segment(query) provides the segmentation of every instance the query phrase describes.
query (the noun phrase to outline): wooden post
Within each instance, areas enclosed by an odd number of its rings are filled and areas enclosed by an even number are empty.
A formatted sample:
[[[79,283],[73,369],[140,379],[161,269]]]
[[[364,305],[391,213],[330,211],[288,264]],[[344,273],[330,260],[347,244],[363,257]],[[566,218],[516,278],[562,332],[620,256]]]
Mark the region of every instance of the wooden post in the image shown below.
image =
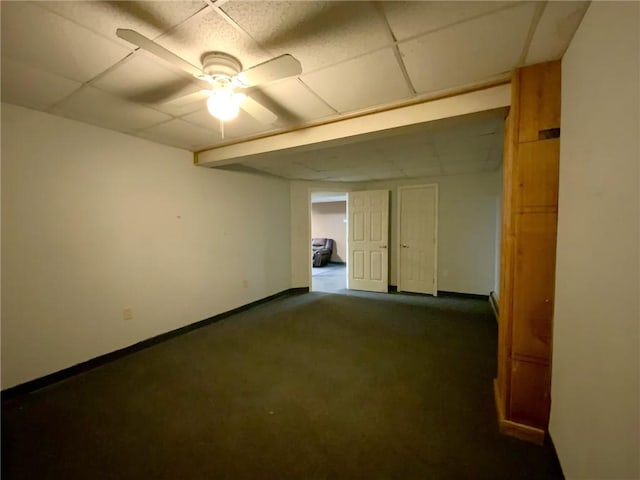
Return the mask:
[[[516,71],[512,83],[512,103],[505,130],[501,261],[498,372],[494,384],[496,405],[501,432],[537,443],[543,443],[549,419],[552,340],[552,325],[554,294],[560,128],[560,60],[522,68]]]

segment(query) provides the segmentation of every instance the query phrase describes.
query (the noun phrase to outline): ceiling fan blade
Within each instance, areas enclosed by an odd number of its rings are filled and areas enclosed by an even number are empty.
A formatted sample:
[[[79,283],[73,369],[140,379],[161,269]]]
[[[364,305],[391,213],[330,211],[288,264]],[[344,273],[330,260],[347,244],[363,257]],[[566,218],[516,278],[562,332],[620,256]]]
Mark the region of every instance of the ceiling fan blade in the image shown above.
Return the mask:
[[[131,43],[151,53],[195,77],[201,79],[204,73],[199,69],[153,41],[141,34],[131,29],[117,29],[116,34],[118,37]]]
[[[173,98],[163,103],[164,105],[173,106],[177,107],[186,105],[205,99],[209,96],[210,90],[200,90],[195,92],[185,95]]]
[[[244,71],[237,75],[238,79],[243,86],[248,87],[266,83],[283,78],[298,75],[302,73],[302,68],[300,62],[295,58],[287,53],[262,63],[254,66]]]
[[[272,124],[276,121],[278,117],[270,110],[251,98],[252,97],[247,96],[246,100],[241,104],[241,108],[251,116],[257,120],[261,123],[266,124]]]
[[[164,103],[165,101],[183,96],[189,87],[189,91],[193,91],[194,80],[190,78],[182,76],[171,81],[160,83],[149,89],[135,89],[127,94],[123,95],[124,98],[137,103],[150,104]]]

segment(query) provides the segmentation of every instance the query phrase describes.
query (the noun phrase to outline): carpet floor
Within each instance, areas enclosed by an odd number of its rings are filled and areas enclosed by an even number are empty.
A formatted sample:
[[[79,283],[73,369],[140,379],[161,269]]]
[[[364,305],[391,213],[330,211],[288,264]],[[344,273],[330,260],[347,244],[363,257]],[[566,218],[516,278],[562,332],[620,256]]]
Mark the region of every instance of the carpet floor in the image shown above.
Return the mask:
[[[356,292],[349,294],[310,293],[276,299],[35,392],[8,400],[2,404],[2,474],[7,479],[440,479],[552,479],[563,477],[552,450],[498,434],[491,383],[496,371],[496,324],[487,301]]]
[[[312,281],[311,290],[314,292],[339,293],[348,293],[346,292],[341,292],[346,289],[346,264],[342,263],[330,263],[322,267],[312,267]]]

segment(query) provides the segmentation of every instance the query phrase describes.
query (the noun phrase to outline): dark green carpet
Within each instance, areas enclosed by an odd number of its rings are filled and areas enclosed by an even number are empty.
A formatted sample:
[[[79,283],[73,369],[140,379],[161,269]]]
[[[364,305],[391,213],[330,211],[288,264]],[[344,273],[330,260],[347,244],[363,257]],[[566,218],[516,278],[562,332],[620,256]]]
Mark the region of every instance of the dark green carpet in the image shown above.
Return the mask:
[[[340,295],[313,293],[275,300],[129,356],[47,388],[3,403],[2,478],[13,479],[311,479],[562,479],[556,459],[548,447],[540,447],[498,435],[492,395],[497,329],[488,303],[480,300],[369,294]]]

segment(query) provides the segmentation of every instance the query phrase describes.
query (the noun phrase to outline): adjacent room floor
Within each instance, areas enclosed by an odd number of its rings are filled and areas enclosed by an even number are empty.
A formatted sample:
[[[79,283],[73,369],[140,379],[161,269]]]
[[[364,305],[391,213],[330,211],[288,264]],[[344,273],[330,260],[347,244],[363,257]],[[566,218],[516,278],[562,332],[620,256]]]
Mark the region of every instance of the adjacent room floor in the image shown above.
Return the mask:
[[[312,286],[311,290],[315,292],[320,292],[337,293],[346,289],[346,264],[342,263],[330,263],[322,267],[312,267]]]
[[[540,447],[498,434],[491,387],[496,367],[496,324],[487,301],[354,292],[343,294],[310,293],[276,299],[115,361],[36,392],[2,402],[2,478],[21,479],[351,479],[562,479],[556,458],[549,447]]]

